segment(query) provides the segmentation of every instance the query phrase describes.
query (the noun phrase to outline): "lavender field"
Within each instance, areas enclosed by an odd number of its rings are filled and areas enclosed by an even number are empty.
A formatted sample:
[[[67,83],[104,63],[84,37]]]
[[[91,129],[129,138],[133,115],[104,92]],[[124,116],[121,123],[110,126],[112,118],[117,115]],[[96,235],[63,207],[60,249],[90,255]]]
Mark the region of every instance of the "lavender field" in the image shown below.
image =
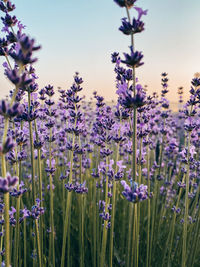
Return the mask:
[[[41,88],[38,84],[38,74],[34,63],[40,59],[36,56],[42,48],[35,39],[25,33],[23,22],[15,14],[15,3],[8,0],[0,0],[1,27],[0,48],[0,55],[3,60],[4,79],[9,84],[10,90],[0,103],[0,266],[15,267],[27,266],[108,267],[122,266],[131,267],[200,267],[200,126],[200,74],[196,73],[191,79],[190,88],[185,89],[180,85],[173,94],[178,96],[179,102],[170,104],[168,97],[170,76],[161,70],[160,85],[160,92],[149,93],[148,87],[143,85],[138,78],[137,72],[145,62],[135,37],[143,33],[146,26],[143,21],[149,11],[140,7],[140,0],[112,0],[113,6],[123,10],[124,16],[121,20],[118,34],[123,36],[127,44],[127,51],[123,54],[113,51],[111,58],[115,79],[116,101],[110,102],[95,90],[88,100],[83,96],[87,90],[84,86],[85,79],[75,69],[72,83],[69,88],[57,87],[50,83]],[[187,101],[183,99],[187,89]],[[117,42],[115,50],[119,51]]]

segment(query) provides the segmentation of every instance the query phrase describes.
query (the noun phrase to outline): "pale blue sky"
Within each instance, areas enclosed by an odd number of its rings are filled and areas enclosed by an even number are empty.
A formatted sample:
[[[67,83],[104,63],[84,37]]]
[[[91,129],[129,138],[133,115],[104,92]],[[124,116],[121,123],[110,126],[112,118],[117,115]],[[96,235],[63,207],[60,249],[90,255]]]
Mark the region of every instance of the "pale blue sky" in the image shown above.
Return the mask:
[[[95,89],[108,100],[116,99],[113,66],[110,61],[110,56],[112,52],[119,51],[120,53],[129,51],[128,47],[130,43],[129,37],[123,35],[118,29],[121,23],[120,19],[126,16],[125,10],[119,7],[111,0],[38,0],[15,0],[16,8],[14,12],[18,18],[27,26],[26,31],[31,36],[36,38],[38,44],[42,44],[42,50],[37,53],[39,60],[35,67],[40,78],[38,84],[42,87],[49,83],[67,89],[71,85],[74,72],[79,71],[85,81],[84,86],[84,94],[90,97]],[[143,52],[144,55],[145,65],[138,69],[136,73],[142,84],[148,84],[150,92],[156,91],[160,92],[160,73],[165,71],[169,73],[170,85],[170,92],[169,97],[175,101],[176,95],[177,87],[183,85],[188,92],[190,85],[190,81],[194,73],[200,71],[200,18],[199,14],[200,8],[200,0],[138,0],[136,4],[144,9],[148,9],[148,15],[144,18],[146,30],[142,33],[137,35],[135,39],[136,49]],[[3,66],[0,69],[0,95],[1,97],[9,91],[10,85],[3,75]],[[1,57],[0,64],[3,62]]]

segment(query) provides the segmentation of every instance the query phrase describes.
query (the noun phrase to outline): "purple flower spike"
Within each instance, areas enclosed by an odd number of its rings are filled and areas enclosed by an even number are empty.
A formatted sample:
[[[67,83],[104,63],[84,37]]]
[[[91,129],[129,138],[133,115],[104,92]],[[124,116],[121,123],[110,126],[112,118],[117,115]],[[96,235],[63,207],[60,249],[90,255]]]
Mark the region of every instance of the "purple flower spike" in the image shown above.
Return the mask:
[[[85,180],[82,184],[76,183],[76,185],[74,187],[74,191],[77,193],[81,194],[85,194],[86,193],[87,195],[88,191],[88,189],[89,188],[85,187],[86,182]]]
[[[136,1],[137,0],[114,0],[115,3],[121,7],[125,7],[130,8],[133,6]]]
[[[2,12],[6,12],[6,7],[3,2],[0,2],[0,9]]]
[[[125,35],[129,35],[141,32],[144,30],[144,23],[138,19],[136,21],[135,17],[132,22],[132,25],[131,23],[127,21],[127,18],[123,18],[122,21],[122,26],[120,26],[119,30],[123,32]]]
[[[43,215],[45,210],[44,209],[43,207],[40,207],[40,201],[36,200],[36,205],[32,206],[30,213],[30,215],[34,220],[38,220],[39,219],[41,215]]]
[[[11,177],[11,176],[8,172],[7,174],[8,186],[10,187],[14,187],[18,182],[18,177],[17,176]]]
[[[9,192],[13,187],[17,185],[18,181],[18,177],[14,176],[13,178],[8,172],[6,178],[4,178],[0,177],[0,192],[5,193]]]
[[[0,103],[0,115],[4,115],[2,116],[11,118],[16,116],[21,115],[23,106],[18,103],[13,103],[15,104],[11,107],[9,107],[9,104],[4,100],[3,99]]]
[[[127,200],[131,202],[136,203],[140,201],[142,201],[148,198],[148,195],[147,186],[146,186],[142,184],[138,187],[138,184],[134,182],[133,186],[129,186],[126,182],[127,181],[122,180],[121,183],[124,188],[124,192],[123,190],[122,194]]]
[[[74,190],[74,185],[70,183],[66,184],[65,183],[65,188],[70,192]]]
[[[123,32],[124,34],[129,35],[133,33],[133,31],[131,23],[127,21],[127,18],[122,18],[122,26],[120,26],[119,30]]]
[[[121,183],[124,188],[125,191],[131,191],[131,190],[130,186],[125,182],[127,181],[122,180]]]
[[[13,4],[9,1],[3,1],[5,2],[4,4],[2,0],[0,3],[0,9],[1,11],[6,13],[9,12],[13,11],[15,9],[15,5]]]
[[[9,1],[6,2],[7,12],[10,12],[14,10],[15,9],[15,5],[13,4]]]
[[[142,53],[137,51],[135,52],[134,53],[133,48],[134,47],[130,46],[131,53],[130,55],[126,53],[124,53],[125,59],[126,60],[122,60],[120,61],[130,67],[134,67],[136,68],[144,64],[142,61],[141,63],[141,61],[143,57]]]
[[[14,148],[14,144],[11,138],[9,137],[8,137],[3,145],[3,148],[2,153],[5,154],[12,150]]]
[[[40,49],[40,46],[35,46],[35,41],[34,39],[30,39],[27,35],[23,34],[21,36],[20,32],[17,36],[18,41],[19,45],[19,49],[18,49],[14,52],[11,51],[9,54],[17,63],[17,64],[24,65],[31,64],[37,61],[37,58],[34,58],[32,57],[33,51],[36,51]]]
[[[5,17],[1,17],[2,21],[6,28],[7,27],[15,26],[18,20],[17,20],[16,16],[13,16],[13,17],[8,14],[7,13]]]
[[[8,183],[7,179],[5,179],[1,177],[0,178],[0,192],[5,193],[7,193],[9,190]]]

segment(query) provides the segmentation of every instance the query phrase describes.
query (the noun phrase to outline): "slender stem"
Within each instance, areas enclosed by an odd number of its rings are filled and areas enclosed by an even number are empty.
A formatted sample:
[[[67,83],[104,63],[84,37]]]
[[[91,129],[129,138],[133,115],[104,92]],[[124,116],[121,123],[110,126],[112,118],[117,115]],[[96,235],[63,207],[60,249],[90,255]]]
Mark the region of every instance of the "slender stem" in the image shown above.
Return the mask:
[[[38,163],[38,167],[39,181],[39,187],[40,201],[41,207],[43,207],[43,203],[42,188],[42,174],[41,157],[41,149],[39,149],[37,150],[38,154],[38,160],[37,158]],[[44,223],[43,216],[42,216],[39,223],[40,225],[39,230],[40,228],[40,234],[41,250],[41,255],[43,251],[43,225]]]
[[[3,235],[1,235],[0,240],[0,249],[2,252],[3,244]],[[0,255],[0,266],[2,266],[2,255]],[[3,232],[4,231],[4,227],[2,225],[1,231]]]
[[[155,191],[152,206],[153,204],[152,209],[152,216],[151,233],[150,247],[149,252],[149,265],[151,266],[152,253],[153,249],[154,232],[155,226],[155,219],[156,213],[155,215],[156,206],[157,192],[158,186],[157,173],[155,173],[154,189]]]
[[[24,239],[24,264],[23,262],[24,266],[25,267],[27,266],[27,255],[26,257],[27,253],[26,255],[27,251],[26,238],[26,217],[24,220],[24,225],[23,229],[24,237],[23,235]]]
[[[39,267],[42,267],[41,252],[40,244],[40,240],[38,226],[38,219],[36,219],[35,222],[36,235],[37,243],[37,248],[39,263]]]
[[[61,267],[64,267],[65,265],[65,255],[66,243],[68,231],[69,229],[68,230],[69,220],[69,214],[71,207],[71,202],[72,192],[69,192],[68,190],[67,198],[67,202],[65,214],[65,221],[63,235],[62,253],[61,260]]]
[[[131,252],[130,253],[131,245],[132,229],[132,223],[134,218],[133,217],[133,207],[130,202],[129,207],[129,217],[128,232],[128,242],[126,258],[126,266],[128,267],[130,266]],[[134,243],[134,238],[133,241]]]
[[[105,263],[106,246],[107,244],[107,233],[108,229],[107,228],[108,222],[109,221],[105,220],[104,221],[103,236],[102,241],[101,258],[100,263],[100,267],[104,267]],[[108,206],[109,202],[108,193],[108,178],[107,174],[106,174],[106,178],[105,195],[105,215],[108,211]],[[106,167],[107,165],[106,169],[107,169],[106,173],[108,172],[108,157],[106,157]]]
[[[188,132],[188,143],[187,160],[187,166],[186,183],[185,200],[185,210],[184,219],[183,232],[183,236],[182,253],[182,267],[184,267],[186,266],[187,256],[187,232],[188,216],[188,212],[189,200],[188,195],[189,191],[189,187],[190,169],[190,160],[189,162],[190,156],[189,158],[190,152],[190,146],[191,132]]]
[[[193,267],[195,262],[195,258],[199,247],[198,244],[200,232],[200,208],[199,211],[197,215],[197,219],[194,233],[195,239],[192,243],[192,247],[191,252],[192,250],[192,255],[190,257],[191,260],[190,261],[191,265],[187,265]]]
[[[33,134],[32,123],[33,122],[29,121],[29,133],[31,153],[31,168],[32,184],[32,194],[33,202],[35,203],[36,198],[35,185],[35,174],[34,157],[34,151]],[[28,103],[29,113],[31,109],[31,94],[29,89],[28,94]]]
[[[151,216],[151,212],[150,207],[151,209],[150,202],[150,198],[148,198],[148,215],[147,232],[147,250],[146,263],[146,267],[150,266],[149,261],[149,254],[150,238],[150,224]],[[149,145],[147,145],[147,172],[148,194],[150,194],[150,172],[149,151]]]
[[[114,229],[115,217],[115,213],[116,197],[116,182],[114,177],[113,180],[113,188],[112,203],[112,207],[111,222],[110,237],[110,267],[112,267],[113,261],[113,247],[114,239],[113,241],[114,235]],[[119,151],[120,143],[118,143],[117,146],[116,156],[116,160],[115,173],[117,173],[117,164],[119,157]],[[120,130],[119,128],[118,135],[120,138]],[[121,118],[120,116],[120,122],[118,123],[121,123]]]
[[[54,267],[55,265],[55,250],[54,233],[54,210],[53,187],[53,179],[52,174],[49,175],[50,185],[50,215],[51,233],[50,232],[51,240],[51,246],[52,254],[51,252],[52,258],[52,263]],[[52,145],[51,141],[52,135],[52,127],[50,130],[50,137],[49,150],[49,154],[50,170],[52,167]]]
[[[9,214],[9,193],[5,193],[4,195],[5,211],[4,215],[5,225],[5,261],[6,267],[10,267],[10,233]],[[3,137],[2,144],[4,147],[4,143],[5,145],[8,130],[9,122],[8,118],[6,116],[5,120]],[[1,155],[2,177],[6,178],[6,165],[5,154]],[[16,95],[18,91],[18,87],[16,87],[11,99],[10,104],[10,108],[15,100]],[[8,58],[6,58],[8,62],[9,62]],[[10,66],[10,63],[9,64]]]
[[[170,232],[169,232],[165,248],[163,255],[163,261],[162,266],[164,267],[165,265],[165,257],[168,250],[168,264],[169,266],[169,262],[171,255],[172,246],[174,234],[175,226],[176,216],[176,212],[174,212],[172,221],[171,222],[170,228]],[[176,209],[178,208],[182,193],[183,189],[182,187],[181,187],[179,192],[177,201],[176,205]],[[185,181],[185,175],[184,174],[182,181],[182,185]]]
[[[135,229],[135,233],[136,245],[133,245],[134,248],[135,246],[135,265],[133,266],[138,267],[139,253],[139,228],[138,223],[139,225],[138,210],[138,204],[140,203],[136,203],[134,207],[135,208],[134,211],[135,211],[134,214],[134,219]]]
[[[69,214],[70,214],[72,193],[68,191],[67,198],[67,202],[65,214],[65,221],[64,226],[63,239],[62,250],[61,263],[61,267],[64,267],[65,265],[65,257],[66,241],[67,235],[69,228],[69,219],[70,221]],[[73,169],[73,162],[74,154],[73,150],[75,142],[75,135],[73,132],[72,139],[72,149],[70,159],[70,168],[69,181],[70,185],[72,183]],[[77,121],[77,116],[75,119],[74,127],[76,127]],[[75,104],[75,111],[77,111],[76,106]]]
[[[131,19],[129,10],[126,5],[126,11],[129,22],[130,23],[131,23]],[[134,35],[132,32],[131,37],[131,45],[133,48],[134,50]]]
[[[15,266],[17,267],[18,265],[18,261],[19,245],[19,220],[20,204],[20,197],[17,198],[16,216],[16,220],[15,235],[15,241],[14,252],[14,256]],[[18,156],[18,150],[16,145],[15,150],[16,166],[16,176],[19,177],[20,177],[19,181],[21,179],[20,175],[19,170],[19,166],[17,158]],[[13,130],[15,130],[15,125],[13,122]],[[19,183],[17,186],[17,190],[19,190]]]
[[[16,220],[15,235],[15,241],[14,256],[15,266],[17,267],[18,265],[18,261],[19,245],[19,220],[20,204],[20,197],[18,197],[17,200],[16,216]]]
[[[8,192],[4,194],[4,198],[5,210],[4,214],[5,226],[5,261],[6,267],[9,267],[10,265],[10,231],[9,214],[9,194]],[[2,162],[2,177],[6,177],[6,165],[5,154],[3,154],[1,158]],[[4,144],[6,139],[8,128],[8,119],[6,118],[4,130],[3,140],[2,143]]]
[[[97,233],[96,229],[97,225],[97,209],[96,205],[94,205],[93,216],[94,216],[93,219],[93,230],[94,242],[93,249],[94,247],[93,254],[93,266],[96,267],[97,263]],[[93,193],[94,198],[94,202],[95,204],[97,203],[96,198],[97,200],[96,184],[94,182],[93,189],[94,195]]]
[[[10,267],[10,243],[9,226],[10,228],[9,221],[9,193],[5,193],[4,195],[5,211],[4,217],[5,223],[5,248],[6,252],[5,255],[5,259],[6,267]]]
[[[83,219],[84,213],[84,197],[81,193],[79,197],[80,206],[79,223],[79,233],[80,233],[79,238],[79,242],[80,260],[80,267],[83,267],[84,265],[84,223]],[[83,183],[82,170],[82,153],[80,156],[80,181],[81,185]],[[79,135],[79,146],[81,146],[81,142],[80,137]]]

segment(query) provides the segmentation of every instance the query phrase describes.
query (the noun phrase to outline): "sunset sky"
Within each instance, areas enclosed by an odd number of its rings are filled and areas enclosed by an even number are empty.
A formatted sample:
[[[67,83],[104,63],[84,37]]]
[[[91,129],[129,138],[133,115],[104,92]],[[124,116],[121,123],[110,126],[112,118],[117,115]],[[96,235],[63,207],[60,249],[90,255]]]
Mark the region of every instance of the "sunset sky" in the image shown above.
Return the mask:
[[[74,72],[78,71],[85,81],[83,85],[84,89],[84,94],[88,97],[92,96],[92,92],[95,90],[100,94],[104,96],[107,100],[116,99],[115,88],[115,75],[113,71],[114,66],[110,60],[111,53],[115,51],[122,53],[129,52],[130,40],[128,36],[124,36],[118,29],[121,24],[121,18],[126,16],[125,9],[119,7],[111,0],[61,0],[57,1],[49,0],[15,0],[16,10],[13,12],[21,22],[27,26],[26,31],[29,35],[37,40],[37,43],[42,45],[41,51],[36,53],[39,60],[35,65],[39,78],[38,83],[42,87],[50,83],[56,87],[60,86],[64,89],[68,89],[72,83]],[[195,72],[200,72],[200,18],[199,14],[200,8],[200,0],[138,0],[136,4],[144,9],[148,9],[148,15],[144,17],[145,25],[145,31],[140,34],[137,34],[135,40],[136,50],[143,51],[145,64],[140,68],[137,69],[136,74],[142,84],[147,84],[149,89],[149,93],[155,91],[160,92],[160,76],[161,72],[167,72],[169,75],[169,84],[170,88],[169,99],[173,101],[177,101],[177,88],[184,85],[185,93],[189,91],[190,86],[190,82]],[[0,69],[0,96],[1,98],[8,93],[12,86],[6,79],[3,74],[3,66]],[[2,65],[4,59],[0,57],[0,64]],[[132,14],[137,14],[132,9]]]

